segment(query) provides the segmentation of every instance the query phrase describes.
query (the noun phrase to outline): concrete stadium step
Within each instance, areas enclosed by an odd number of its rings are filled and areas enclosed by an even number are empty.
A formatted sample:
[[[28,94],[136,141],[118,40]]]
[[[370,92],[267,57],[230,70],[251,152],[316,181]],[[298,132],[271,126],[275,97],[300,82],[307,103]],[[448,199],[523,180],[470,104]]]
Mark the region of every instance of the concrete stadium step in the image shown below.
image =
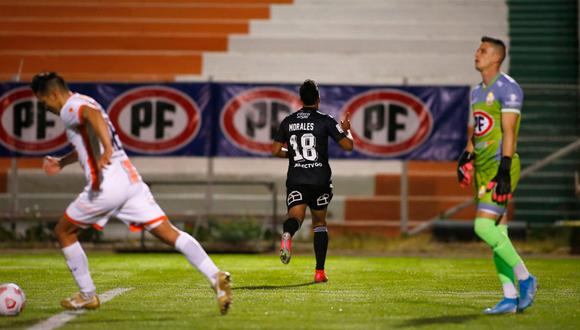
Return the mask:
[[[256,5],[232,5],[184,4],[167,5],[162,3],[153,3],[140,6],[133,3],[111,3],[104,5],[97,2],[77,3],[63,3],[39,2],[37,3],[0,3],[0,18],[9,17],[51,16],[62,17],[112,17],[135,18],[163,18],[216,19],[266,19],[270,17],[270,9],[268,4]]]
[[[539,112],[529,112],[527,108],[523,108],[525,112],[522,117],[522,125],[530,124],[534,124],[534,125],[546,123],[548,121],[554,123],[554,125],[569,125],[570,123],[574,123],[580,118],[580,114],[577,114],[571,111],[567,112],[559,113]]]
[[[559,113],[571,115],[572,114],[577,114],[576,110],[577,102],[573,96],[568,96],[554,97],[551,101],[549,96],[542,96],[534,97],[534,95],[530,95],[529,100],[525,99],[524,102],[524,109],[530,113],[559,114]],[[527,98],[527,94],[523,97]],[[524,88],[524,94],[526,91]]]
[[[563,173],[559,171],[555,172],[542,171],[531,174],[522,180],[522,184],[547,184],[562,185],[564,186],[573,184],[574,180],[574,172]]]
[[[574,196],[574,188],[572,184],[568,185],[546,184],[536,184],[522,183],[518,185],[516,195],[518,197],[533,196],[531,197],[538,196]]]
[[[319,39],[315,35],[309,38],[287,37],[283,38],[275,37],[265,37],[250,35],[246,36],[231,36],[229,42],[229,50],[238,53],[278,53],[291,54],[308,52],[313,53],[337,53],[341,54],[364,53],[381,53],[416,54],[438,54],[442,51],[451,54],[465,54],[478,46],[480,40],[458,40],[438,38],[439,39],[420,38],[414,39],[403,37],[389,39],[380,37],[370,38],[344,38],[340,37]]]
[[[556,172],[561,172],[565,173],[567,172],[572,173],[575,171],[580,170],[580,162],[572,156],[557,160],[543,168],[541,171]],[[523,158],[521,162],[521,168],[524,169],[527,167],[532,165],[538,161],[538,159],[527,159]]]
[[[568,197],[558,197],[536,196],[531,196],[521,197],[517,199],[518,205],[525,205],[527,210],[540,210],[549,209],[558,210],[562,208],[565,208],[570,210],[574,210],[580,214],[580,204],[575,196],[572,195]]]
[[[510,73],[514,75],[515,77],[519,77],[528,81],[527,79],[532,79],[538,76],[545,76],[556,77],[560,79],[562,83],[574,83],[577,78],[577,74],[569,70],[569,64],[564,63],[560,65],[543,65],[531,68],[528,66],[523,64],[521,65],[514,63],[510,69]]]
[[[39,51],[52,50],[73,50],[77,51],[82,50],[115,50],[136,51],[159,50],[172,51],[170,50],[193,51],[225,51],[228,46],[228,37],[223,35],[173,36],[121,35],[115,33],[103,34],[79,33],[51,33],[35,32],[34,34],[16,33],[6,33],[0,33],[0,44],[11,45],[5,49],[22,51],[23,50],[35,50]]]
[[[100,17],[82,18],[77,18],[71,17],[64,21],[59,17],[5,17],[0,22],[0,31],[5,32],[16,32],[21,33],[29,31],[37,33],[39,30],[45,33],[52,32],[59,32],[70,31],[76,33],[137,33],[144,35],[155,33],[188,34],[200,33],[213,34],[248,33],[249,29],[249,23],[245,20],[217,20],[197,19],[199,20],[185,19],[180,20],[172,19],[133,19]]]
[[[201,54],[197,52],[182,53],[160,52],[149,52],[141,53],[137,52],[101,51],[88,52],[84,51],[77,51],[67,52],[57,51],[52,53],[42,50],[35,52],[0,51],[0,79],[11,80],[18,70],[22,59],[23,65],[22,80],[30,80],[34,74],[47,70],[57,71],[70,81],[80,80],[84,77],[96,77],[92,79],[111,77],[126,81],[152,78],[159,80],[172,81],[177,74],[200,74],[202,62]]]
[[[530,53],[522,54],[515,54],[520,57],[520,61],[518,61],[518,64],[523,65],[556,65],[560,64],[573,65],[575,64],[577,60],[575,54],[562,52],[563,53],[551,54],[528,54]]]
[[[353,37],[375,37],[379,35],[384,38],[398,37],[403,35],[413,38],[421,37],[426,38],[437,38],[442,37],[469,40],[478,40],[482,35],[487,34],[506,38],[507,24],[499,27],[497,24],[468,26],[454,22],[434,22],[426,28],[425,24],[385,21],[356,23],[352,22],[325,22],[302,20],[290,20],[278,21],[270,20],[268,21],[251,21],[249,31],[251,35],[267,37],[282,37],[293,36],[310,37],[315,36],[320,38]]]
[[[569,125],[561,127],[553,125],[549,123],[543,124],[535,124],[521,125],[519,133],[520,137],[537,134],[548,135],[555,135],[572,136],[577,134],[578,130],[573,123]]]
[[[343,83],[348,84],[366,83],[387,84],[463,84],[467,81],[476,81],[478,77],[476,71],[472,69],[472,62],[470,57],[451,55],[443,59],[438,55],[431,56],[427,54],[423,56],[397,53],[383,53],[360,55],[355,54],[301,53],[286,54],[280,53],[216,53],[205,54],[203,61],[203,77],[211,77],[216,80],[227,81],[267,82],[272,80],[272,74],[276,76],[277,82],[283,82],[294,83],[302,81],[307,77],[315,79],[320,83],[335,84]],[[193,77],[181,76],[177,80],[187,80]],[[341,70],[336,70],[336,64],[340,62]]]
[[[139,0],[139,5],[144,5],[148,4],[153,5],[178,5],[178,6],[199,4],[210,5],[214,5],[218,4],[223,5],[241,4],[245,5],[268,4],[288,4],[293,2],[293,0]],[[136,0],[58,0],[59,3],[78,4],[94,4],[96,3],[104,5],[109,4],[135,4]],[[19,0],[19,3],[34,4],[43,3],[39,0]],[[15,1],[9,0],[0,0],[0,3],[6,3],[10,4]]]
[[[569,144],[570,143],[560,143],[554,142],[551,144],[530,144],[532,143],[519,144],[517,148],[517,152],[519,153],[522,158],[535,159],[541,159],[555,152]]]
[[[524,85],[523,87],[526,91],[526,96],[528,96],[527,100],[528,99],[536,101],[560,101],[565,100],[569,98],[574,99],[578,96],[578,92],[574,86],[557,85],[553,86],[545,85],[536,86],[532,85]],[[567,53],[563,55],[568,56]]]
[[[400,219],[400,199],[397,194],[396,196],[359,197],[360,198],[349,197],[345,202],[345,221],[372,220]],[[431,195],[427,196],[413,196],[409,197],[409,219],[413,221],[427,220],[437,216],[449,209],[470,199],[465,197],[454,197],[434,196]],[[472,219],[475,215],[475,205],[456,213],[451,219]]]
[[[322,3],[320,5],[312,4],[297,4],[293,6],[276,5],[272,6],[272,11],[271,16],[273,20],[301,19],[307,20],[330,21],[346,21],[359,20],[364,17],[369,21],[377,21],[395,19],[400,20],[409,19],[413,19],[417,20],[422,18],[435,20],[444,15],[459,21],[468,21],[471,19],[484,20],[488,19],[493,20],[503,17],[502,21],[507,19],[507,8],[500,4],[492,6],[488,5],[478,6],[474,3],[475,8],[468,6],[462,6],[428,3],[415,4],[411,2],[406,2],[390,3],[388,2],[383,4],[370,4],[363,6],[356,4],[350,4],[330,5]]]
[[[471,189],[462,189],[457,182],[456,171],[453,172],[433,175],[429,174],[418,175],[410,174],[408,181],[409,196],[463,196],[467,198],[471,197],[473,193]],[[377,196],[399,195],[401,179],[400,175],[376,175],[375,194]]]
[[[400,5],[416,5],[433,6],[433,0],[357,0],[356,4],[365,5],[369,5],[373,4],[380,5],[388,4],[393,5],[397,4]],[[322,4],[345,5],[351,5],[354,3],[350,0],[294,0],[293,2],[297,5],[313,5]],[[462,6],[471,5],[471,2],[464,0],[438,0],[437,5],[445,5]],[[497,6],[502,5],[506,2],[502,0],[486,0],[488,1],[478,2],[476,6]]]

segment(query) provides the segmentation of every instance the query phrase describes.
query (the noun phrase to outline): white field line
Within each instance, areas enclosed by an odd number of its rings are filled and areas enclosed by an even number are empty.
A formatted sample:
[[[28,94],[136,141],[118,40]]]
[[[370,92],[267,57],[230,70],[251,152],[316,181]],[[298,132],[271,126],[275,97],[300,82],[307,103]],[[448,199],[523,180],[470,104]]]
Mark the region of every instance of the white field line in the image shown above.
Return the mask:
[[[83,314],[87,311],[81,308],[81,310],[71,311],[66,311],[53,316],[46,320],[38,323],[31,327],[27,330],[50,330],[55,329],[62,326],[68,322],[72,320],[78,316]],[[115,297],[128,291],[132,290],[134,288],[116,288],[99,295],[101,303],[107,302],[111,300]]]

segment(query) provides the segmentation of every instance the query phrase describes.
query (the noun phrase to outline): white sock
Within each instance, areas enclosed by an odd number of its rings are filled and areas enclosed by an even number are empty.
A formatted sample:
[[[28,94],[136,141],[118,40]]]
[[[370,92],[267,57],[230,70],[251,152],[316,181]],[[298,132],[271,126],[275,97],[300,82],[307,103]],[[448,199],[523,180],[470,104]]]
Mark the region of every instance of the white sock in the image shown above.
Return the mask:
[[[515,266],[514,267],[513,269],[516,276],[519,281],[528,279],[529,275],[530,275],[524,263],[522,261]]]
[[[89,298],[95,295],[96,290],[89,271],[87,257],[79,242],[78,241],[73,244],[62,249],[67,264],[81,292],[85,297]]]
[[[512,283],[505,283],[501,286],[503,287],[504,297],[508,298],[513,299],[517,298],[517,292],[514,284]]]
[[[175,248],[185,256],[191,265],[195,267],[210,281],[212,285],[215,285],[216,279],[216,275],[219,270],[195,238],[188,234],[181,231],[179,236],[176,241]]]

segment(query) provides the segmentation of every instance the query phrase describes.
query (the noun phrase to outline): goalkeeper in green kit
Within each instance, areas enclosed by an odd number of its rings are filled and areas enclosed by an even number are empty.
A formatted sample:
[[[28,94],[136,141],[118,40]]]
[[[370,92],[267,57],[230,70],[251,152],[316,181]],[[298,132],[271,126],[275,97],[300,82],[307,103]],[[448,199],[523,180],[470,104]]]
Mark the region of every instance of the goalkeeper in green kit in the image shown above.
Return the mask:
[[[523,91],[514,79],[499,71],[506,54],[505,44],[500,40],[484,36],[475,56],[475,67],[481,74],[483,81],[472,89],[470,100],[471,111],[468,143],[458,162],[458,180],[462,186],[474,185],[477,212],[474,225],[476,234],[492,248],[494,261],[503,289],[504,297],[496,306],[483,310],[487,314],[499,314],[520,312],[532,305],[537,289],[537,279],[529,273],[523,261],[513,246],[508,236],[507,221],[507,204],[510,200],[520,178],[520,161],[516,149],[523,98]],[[519,298],[515,287],[516,279],[519,285]]]

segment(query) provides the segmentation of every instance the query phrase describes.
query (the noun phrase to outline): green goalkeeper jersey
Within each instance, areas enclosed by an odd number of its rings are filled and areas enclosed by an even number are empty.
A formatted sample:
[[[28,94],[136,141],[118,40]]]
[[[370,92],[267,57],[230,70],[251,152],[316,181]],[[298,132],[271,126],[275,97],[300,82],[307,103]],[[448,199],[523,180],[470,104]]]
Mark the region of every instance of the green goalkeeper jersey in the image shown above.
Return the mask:
[[[500,72],[492,81],[489,86],[485,86],[483,82],[475,86],[472,91],[470,100],[471,110],[470,122],[474,125],[473,144],[474,142],[475,164],[476,170],[481,169],[485,169],[497,165],[502,156],[502,140],[501,113],[516,113],[520,115],[517,120],[515,134],[516,142],[520,124],[521,110],[523,99],[523,91],[514,79],[504,73]],[[519,157],[515,153],[514,158]]]

